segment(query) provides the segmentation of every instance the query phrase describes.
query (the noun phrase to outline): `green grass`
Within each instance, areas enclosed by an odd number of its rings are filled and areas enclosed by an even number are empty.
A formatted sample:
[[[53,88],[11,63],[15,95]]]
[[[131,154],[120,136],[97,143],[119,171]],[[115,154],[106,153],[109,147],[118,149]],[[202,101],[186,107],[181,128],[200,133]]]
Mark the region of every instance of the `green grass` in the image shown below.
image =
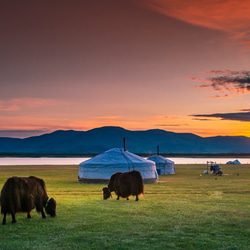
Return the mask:
[[[135,202],[135,196],[128,201],[124,199],[117,201],[114,193],[112,199],[102,200],[102,189],[104,185],[98,184],[81,184],[77,183],[78,166],[0,166],[0,186],[2,187],[7,178],[13,176],[25,176],[34,175],[44,179],[47,186],[48,195],[57,200],[57,218],[47,217],[44,221],[34,209],[31,219],[27,219],[25,213],[17,213],[17,224],[11,224],[11,216],[7,216],[7,225],[0,225],[0,249],[232,249],[250,249],[250,165],[233,166],[221,165],[225,175],[220,177],[202,174],[206,169],[206,165],[176,165],[176,175],[160,176],[160,183],[145,185],[145,195],[140,198],[139,202]]]

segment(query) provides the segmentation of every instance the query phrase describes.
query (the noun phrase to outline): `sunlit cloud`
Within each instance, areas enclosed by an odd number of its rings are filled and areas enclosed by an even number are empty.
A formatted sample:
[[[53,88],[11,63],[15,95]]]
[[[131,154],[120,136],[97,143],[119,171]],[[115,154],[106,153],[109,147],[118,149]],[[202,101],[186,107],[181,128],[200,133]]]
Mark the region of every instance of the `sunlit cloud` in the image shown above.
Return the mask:
[[[18,130],[23,131],[23,130],[27,131],[30,130],[39,131],[37,130],[44,131],[52,131],[60,129],[66,130],[68,129],[72,129],[71,125],[67,119],[65,117],[65,119],[54,117],[43,116],[39,117],[34,115],[35,116],[25,115],[18,115],[14,116],[0,116],[1,123],[0,124],[0,130]]]
[[[188,124],[157,124],[154,126],[161,127],[175,127],[188,126]]]
[[[196,78],[192,78],[192,80],[197,81],[198,81],[203,84],[195,87],[202,88],[206,88],[212,90],[213,90],[213,92],[218,94],[211,96],[214,98],[220,98],[224,97],[225,98],[234,95],[250,94],[250,71],[228,71],[230,70],[222,71],[216,71],[215,70],[205,73],[213,76],[204,79]]]
[[[244,41],[240,43],[244,44],[249,44],[250,46],[250,41]]]
[[[96,121],[97,120],[102,120],[109,121],[112,120],[110,121],[115,120],[120,120],[125,118],[121,116],[95,116]]]
[[[212,99],[225,98],[231,97],[227,94],[224,95],[217,95],[209,97],[207,98]]]
[[[29,98],[23,97],[25,98],[15,98],[4,100],[0,100],[0,111],[18,111],[23,110],[29,108],[45,107],[55,105],[60,104],[63,102],[61,100],[57,100],[38,98]]]
[[[250,25],[250,2],[247,0],[238,1],[238,0],[189,0],[190,1],[182,0],[146,0],[142,3],[148,8],[159,13],[175,18],[194,25],[199,26],[205,27],[211,29],[220,30],[231,34],[240,38],[247,36],[249,31]]]
[[[214,119],[201,118],[194,118],[191,120],[202,121],[210,121]]]
[[[246,108],[248,109],[238,109],[238,111],[243,111],[250,112],[250,108]]]
[[[250,41],[244,41],[240,43],[244,46],[243,47],[246,51],[250,51]]]

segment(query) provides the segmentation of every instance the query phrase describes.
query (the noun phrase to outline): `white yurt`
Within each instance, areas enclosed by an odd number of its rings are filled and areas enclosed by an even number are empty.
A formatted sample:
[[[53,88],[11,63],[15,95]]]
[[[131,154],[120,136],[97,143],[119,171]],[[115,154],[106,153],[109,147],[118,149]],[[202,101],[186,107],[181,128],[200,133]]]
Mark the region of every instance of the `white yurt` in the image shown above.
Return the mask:
[[[78,178],[79,182],[88,183],[107,183],[112,175],[117,172],[125,172],[129,171],[136,170],[140,172],[145,183],[157,183],[158,176],[155,163],[127,151],[121,148],[113,148],[88,160],[81,162],[79,166],[79,173]]]
[[[157,171],[158,174],[161,175],[175,174],[175,163],[172,161],[160,155],[156,154],[148,158],[148,160],[153,161],[155,162]]]

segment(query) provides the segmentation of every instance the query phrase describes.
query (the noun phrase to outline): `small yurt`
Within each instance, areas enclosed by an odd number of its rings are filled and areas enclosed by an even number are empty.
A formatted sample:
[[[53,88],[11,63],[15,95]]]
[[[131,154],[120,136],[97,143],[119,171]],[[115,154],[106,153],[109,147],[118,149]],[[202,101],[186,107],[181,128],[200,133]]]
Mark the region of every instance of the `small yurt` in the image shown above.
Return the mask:
[[[155,163],[127,151],[121,148],[114,148],[109,150],[90,159],[80,163],[79,168],[79,173],[78,178],[79,182],[88,183],[107,183],[112,175],[117,172],[125,172],[129,171],[136,170],[140,172],[145,183],[157,183],[158,176]]]
[[[167,159],[160,155],[156,154],[148,158],[148,160],[153,161],[155,162],[157,171],[158,174],[161,175],[175,174],[175,166],[174,162],[168,159]]]

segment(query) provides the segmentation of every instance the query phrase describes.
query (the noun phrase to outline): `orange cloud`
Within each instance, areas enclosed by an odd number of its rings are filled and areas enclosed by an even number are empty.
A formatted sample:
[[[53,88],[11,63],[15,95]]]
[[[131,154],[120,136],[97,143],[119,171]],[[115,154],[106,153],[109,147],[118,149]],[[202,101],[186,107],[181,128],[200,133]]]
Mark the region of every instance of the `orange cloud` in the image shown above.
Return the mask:
[[[250,48],[250,41],[244,41],[240,43],[243,44],[244,48],[244,50],[245,48],[248,52]]]
[[[147,0],[143,3],[147,6],[146,7],[152,10],[197,26],[207,27],[206,28],[224,31],[238,37],[244,37],[248,33],[249,35],[250,21],[250,2],[247,0],[240,0],[242,1],[234,0],[188,0],[190,1],[182,0]]]
[[[1,100],[0,101],[0,111],[19,111],[24,109],[31,108],[44,107],[58,104],[62,102],[63,101],[54,100],[50,99],[36,98],[11,98],[13,99]]]
[[[237,111],[241,111],[245,112],[246,110],[246,112],[250,112],[250,108],[248,109],[237,109]]]

